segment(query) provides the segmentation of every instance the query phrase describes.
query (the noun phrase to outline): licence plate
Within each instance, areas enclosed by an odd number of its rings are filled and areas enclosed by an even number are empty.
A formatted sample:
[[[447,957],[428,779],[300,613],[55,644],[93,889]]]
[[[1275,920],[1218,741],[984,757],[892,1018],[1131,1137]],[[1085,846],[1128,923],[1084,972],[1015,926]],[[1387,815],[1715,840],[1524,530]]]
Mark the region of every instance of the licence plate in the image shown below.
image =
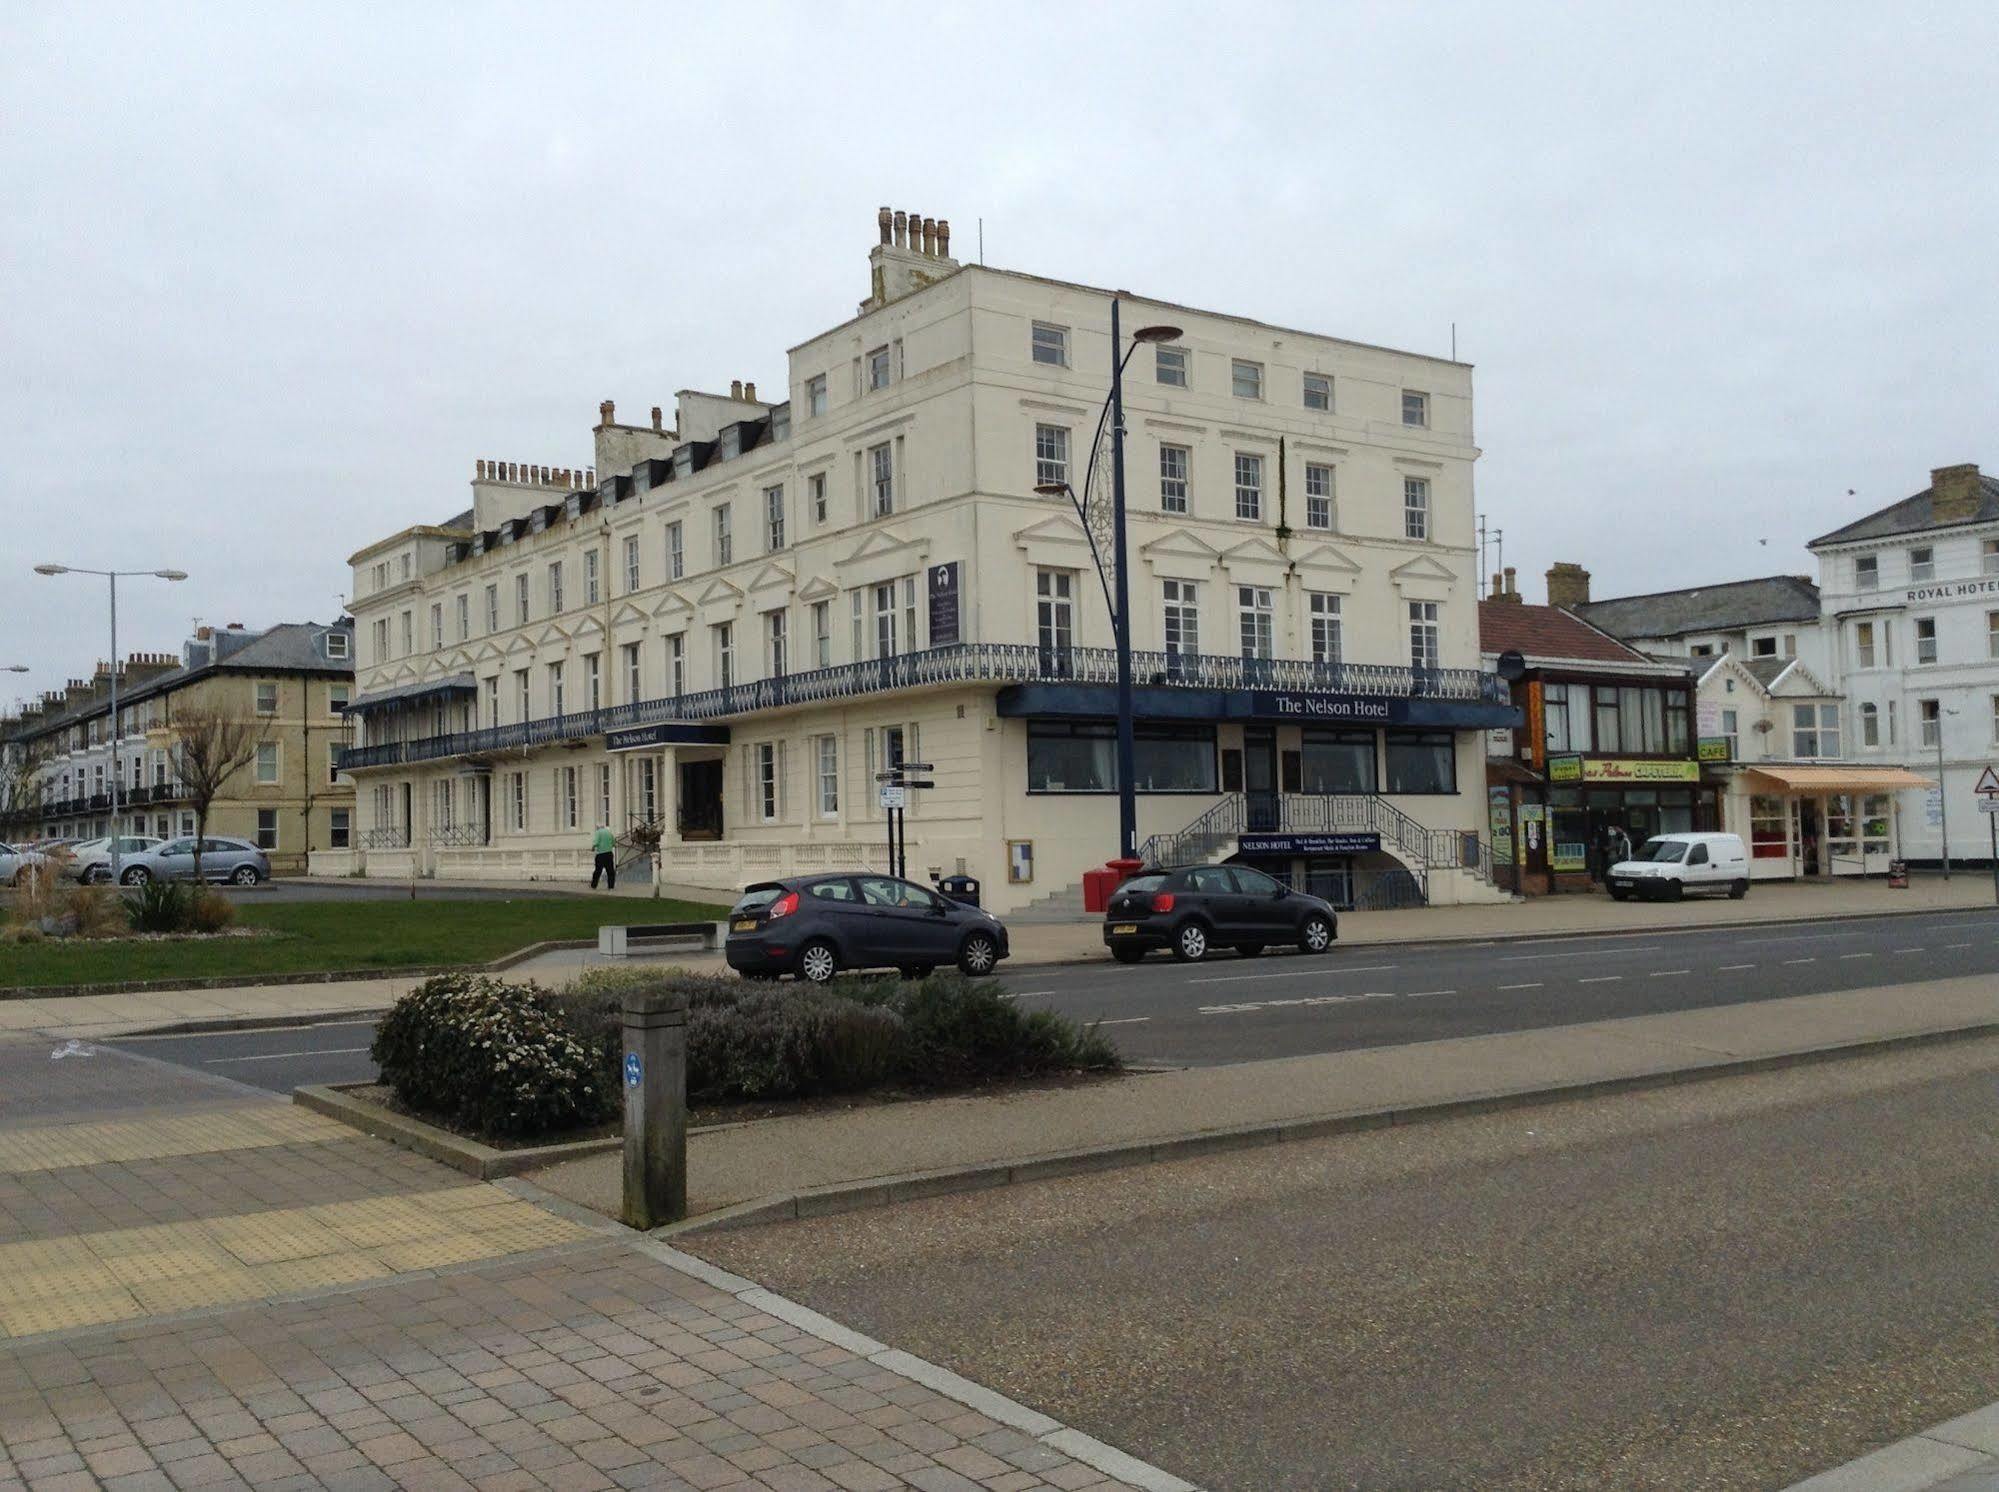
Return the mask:
[[[1612,883],[1615,888],[1628,890],[1633,888],[1635,883],[1628,880],[1614,880]]]
[[[732,925],[732,930],[738,932],[753,932],[758,924],[754,918],[736,919]]]
[[[1111,934],[1116,935],[1128,935],[1135,934],[1138,930],[1136,924],[1116,924],[1111,929]]]

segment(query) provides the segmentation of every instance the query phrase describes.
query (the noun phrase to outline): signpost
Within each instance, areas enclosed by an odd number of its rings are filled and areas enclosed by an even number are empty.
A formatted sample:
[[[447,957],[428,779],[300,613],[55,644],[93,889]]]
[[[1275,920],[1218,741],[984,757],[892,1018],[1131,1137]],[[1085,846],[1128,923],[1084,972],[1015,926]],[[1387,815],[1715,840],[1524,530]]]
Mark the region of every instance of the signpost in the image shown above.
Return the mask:
[[[934,789],[934,781],[914,775],[934,771],[932,763],[902,762],[876,774],[879,805],[887,814],[889,869],[891,874],[907,879],[905,813],[909,791]]]
[[[1986,814],[1991,845],[1992,868],[1994,881],[1995,903],[1999,903],[1999,770],[1987,764],[1974,788],[1981,810]]]

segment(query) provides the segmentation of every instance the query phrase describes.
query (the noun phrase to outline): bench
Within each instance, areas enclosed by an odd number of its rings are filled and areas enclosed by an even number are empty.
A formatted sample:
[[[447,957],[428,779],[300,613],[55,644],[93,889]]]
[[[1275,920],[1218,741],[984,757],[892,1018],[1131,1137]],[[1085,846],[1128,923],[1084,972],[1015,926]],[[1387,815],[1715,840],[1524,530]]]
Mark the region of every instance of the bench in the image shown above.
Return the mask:
[[[691,922],[659,924],[600,926],[598,950],[601,956],[622,958],[630,956],[636,943],[657,946],[670,944],[691,946],[704,951],[720,950],[726,935],[726,922]]]

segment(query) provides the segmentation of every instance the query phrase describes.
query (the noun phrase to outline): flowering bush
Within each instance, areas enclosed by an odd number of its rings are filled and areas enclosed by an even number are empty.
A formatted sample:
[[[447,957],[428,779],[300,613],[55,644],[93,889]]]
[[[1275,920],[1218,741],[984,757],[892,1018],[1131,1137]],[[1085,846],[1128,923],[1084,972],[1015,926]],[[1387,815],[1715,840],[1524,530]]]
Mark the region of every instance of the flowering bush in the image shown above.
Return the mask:
[[[460,973],[431,977],[398,1001],[378,1025],[371,1050],[384,1081],[410,1108],[440,1117],[462,1129],[493,1138],[518,1138],[601,1123],[613,1114],[618,1090],[598,1051],[580,1037],[554,998],[534,984],[514,984],[485,975]]]

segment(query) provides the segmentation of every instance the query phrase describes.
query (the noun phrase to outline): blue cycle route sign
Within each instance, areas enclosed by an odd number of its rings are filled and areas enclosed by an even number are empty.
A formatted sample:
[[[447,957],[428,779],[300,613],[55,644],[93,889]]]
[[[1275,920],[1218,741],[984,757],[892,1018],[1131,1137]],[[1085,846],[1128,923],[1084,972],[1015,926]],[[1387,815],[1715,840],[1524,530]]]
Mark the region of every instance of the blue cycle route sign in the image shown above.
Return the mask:
[[[642,1082],[642,1062],[638,1053],[628,1053],[624,1060],[624,1079],[627,1087],[639,1087]]]

